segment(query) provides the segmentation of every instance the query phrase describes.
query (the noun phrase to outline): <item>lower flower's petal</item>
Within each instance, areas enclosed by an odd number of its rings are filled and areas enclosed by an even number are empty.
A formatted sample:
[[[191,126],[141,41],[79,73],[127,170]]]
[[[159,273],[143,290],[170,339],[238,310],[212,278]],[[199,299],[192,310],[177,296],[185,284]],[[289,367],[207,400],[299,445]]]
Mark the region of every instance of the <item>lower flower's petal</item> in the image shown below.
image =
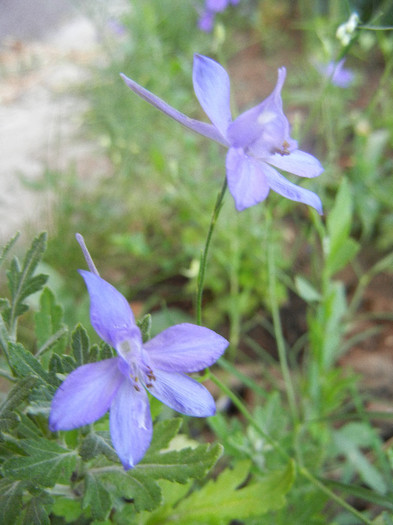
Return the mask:
[[[139,331],[136,325],[132,311],[125,297],[109,283],[100,277],[88,271],[79,270],[87,286],[90,298],[90,314],[91,322],[98,335],[106,342],[115,348],[118,343],[130,338],[131,335],[137,335]]]
[[[265,172],[270,188],[277,193],[288,199],[299,202],[302,202],[315,208],[319,214],[323,214],[321,199],[314,193],[306,189],[289,182],[287,179],[274,169],[269,167]]]
[[[110,430],[112,442],[117,453],[125,469],[132,468],[142,459],[150,444],[152,436],[152,423],[147,393],[141,385],[140,390],[135,390],[133,383],[127,380],[123,382],[114,399],[110,408]]]
[[[296,150],[288,155],[275,154],[269,157],[266,162],[284,171],[300,176],[310,178],[319,176],[324,170],[318,159],[308,153],[298,150]]]
[[[210,366],[223,354],[229,343],[226,339],[207,328],[187,323],[183,323],[169,328],[165,330],[146,343],[144,347],[148,353],[153,367],[170,372],[195,372]]]
[[[243,150],[236,148],[230,148],[226,158],[226,167],[228,186],[231,193],[235,201],[236,209],[241,211],[262,201],[266,198],[269,192],[269,186],[265,177],[262,163],[244,154]]]
[[[69,430],[92,423],[101,417],[107,412],[118,389],[125,378],[118,368],[118,357],[84,365],[73,371],[59,387],[53,398],[49,420],[49,426],[52,431]]]
[[[183,374],[177,373],[171,373],[160,370],[154,370],[155,379],[150,386],[146,386],[151,394],[171,408],[183,414],[198,417],[206,417],[214,415],[215,411],[215,403],[212,396],[204,386],[193,379]]]

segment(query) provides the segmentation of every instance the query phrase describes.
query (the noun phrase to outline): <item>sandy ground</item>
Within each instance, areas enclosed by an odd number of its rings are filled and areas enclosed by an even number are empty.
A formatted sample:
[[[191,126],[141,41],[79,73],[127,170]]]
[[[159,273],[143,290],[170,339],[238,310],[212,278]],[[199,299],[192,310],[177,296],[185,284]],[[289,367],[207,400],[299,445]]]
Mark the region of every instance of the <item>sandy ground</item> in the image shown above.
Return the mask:
[[[76,92],[76,87],[89,78],[89,66],[100,59],[102,52],[96,26],[90,17],[65,0],[36,1],[33,13],[20,8],[27,3],[21,0],[0,0],[0,238],[1,244],[18,230],[30,235],[43,228],[50,228],[52,197],[48,188],[37,192],[31,185],[40,181],[46,169],[61,170],[73,165],[80,176],[89,176],[105,169],[106,160],[97,145],[84,140],[81,132],[86,103]]]

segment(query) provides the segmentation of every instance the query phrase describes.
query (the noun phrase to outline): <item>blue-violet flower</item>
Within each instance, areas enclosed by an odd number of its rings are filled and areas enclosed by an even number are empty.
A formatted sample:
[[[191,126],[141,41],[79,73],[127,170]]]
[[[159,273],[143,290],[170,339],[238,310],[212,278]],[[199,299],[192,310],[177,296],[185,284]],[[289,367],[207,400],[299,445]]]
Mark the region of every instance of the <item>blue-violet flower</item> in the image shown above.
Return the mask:
[[[355,76],[352,70],[344,67],[345,57],[338,62],[331,61],[327,64],[318,64],[317,68],[321,74],[326,78],[334,85],[341,88],[346,88],[350,86],[354,81]]]
[[[213,28],[216,13],[224,11],[228,6],[229,4],[236,5],[238,4],[240,0],[206,0],[204,9],[200,16],[198,23],[199,29],[205,32],[211,32]]]
[[[117,357],[80,366],[69,375],[57,390],[52,402],[49,423],[51,431],[68,430],[93,423],[110,410],[110,432],[114,447],[125,469],[132,468],[142,459],[148,448],[152,437],[152,424],[147,391],[173,409],[183,414],[199,417],[206,417],[215,414],[215,403],[213,397],[203,385],[184,374],[199,371],[212,365],[223,353],[229,344],[224,338],[207,328],[187,323],[175,325],[165,330],[144,344],[141,333],[135,321],[133,313],[125,297],[95,272],[94,264],[88,261],[91,271],[79,270],[86,283],[90,298],[90,312],[91,322],[97,334],[117,351]]]
[[[130,89],[157,108],[186,127],[227,147],[226,168],[228,187],[234,199],[237,210],[241,211],[262,201],[267,197],[270,189],[289,199],[311,205],[322,215],[322,205],[318,196],[311,191],[291,183],[274,168],[277,168],[302,177],[315,177],[321,174],[323,169],[319,161],[313,156],[297,149],[297,142],[289,136],[290,126],[282,108],[281,92],[286,76],[286,69],[283,67],[278,70],[278,81],[273,91],[263,102],[243,113],[233,121],[230,108],[230,83],[228,75],[224,68],[214,60],[201,55],[194,55],[193,78],[194,91],[203,109],[210,119],[212,124],[189,118],[175,109],[122,73],[122,78]]]

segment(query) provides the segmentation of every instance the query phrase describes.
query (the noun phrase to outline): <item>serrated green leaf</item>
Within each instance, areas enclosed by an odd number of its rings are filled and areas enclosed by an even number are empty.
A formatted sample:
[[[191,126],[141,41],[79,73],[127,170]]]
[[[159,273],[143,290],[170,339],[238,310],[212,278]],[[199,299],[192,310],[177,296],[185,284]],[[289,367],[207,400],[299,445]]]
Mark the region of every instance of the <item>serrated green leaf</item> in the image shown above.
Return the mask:
[[[140,329],[142,334],[142,338],[144,342],[148,341],[150,339],[151,335],[152,320],[150,314],[145,314],[142,319],[137,321],[137,324]]]
[[[135,478],[132,471],[125,471],[120,467],[112,466],[114,467],[107,467],[103,470],[95,469],[96,476],[105,488],[111,493],[112,497],[124,498],[133,501],[136,511],[147,510],[152,510],[160,504],[161,496],[160,488],[154,480],[146,478],[140,479]]]
[[[29,438],[36,439],[40,437],[41,435],[39,428],[35,424],[27,415],[23,413],[19,415],[20,419],[18,426],[18,436],[21,436],[23,438]]]
[[[112,500],[110,494],[93,473],[91,472],[86,475],[85,490],[82,503],[83,509],[90,508],[90,512],[93,519],[104,520],[107,518],[112,507]]]
[[[233,470],[227,469],[220,474],[216,481],[210,481],[202,488],[192,494],[178,504],[175,511],[177,521],[183,525],[193,525],[197,524],[210,525],[225,525],[232,520],[241,520],[260,517],[270,511],[280,509],[286,504],[285,496],[292,485],[294,478],[294,467],[291,461],[284,470],[270,473],[263,480],[250,483],[240,489],[236,488],[244,482],[248,474],[250,465],[248,461],[237,463]]]
[[[0,436],[2,432],[6,432],[14,428],[18,425],[19,419],[17,415],[13,412],[6,410],[4,410],[0,415]]]
[[[8,332],[7,327],[2,314],[0,312],[0,348],[8,360],[8,348],[9,336]]]
[[[80,324],[78,324],[72,334],[71,339],[71,345],[75,359],[76,363],[78,367],[89,362],[89,338],[87,332],[84,327]]]
[[[164,420],[159,422],[154,425],[153,437],[149,448],[147,458],[152,454],[156,452],[162,451],[163,449],[167,448],[170,442],[177,434],[181,426],[182,422],[182,418],[171,418],[173,419]]]
[[[222,452],[222,447],[218,444],[213,445],[200,445],[195,448],[186,448],[179,451],[172,451],[161,453],[146,454],[144,458],[133,471],[132,475],[139,478],[146,477],[154,479],[164,479],[181,483],[185,483],[189,478],[198,479],[202,479],[217,461]]]
[[[23,518],[22,525],[50,525],[49,513],[48,508],[51,505],[52,501],[48,494],[44,493],[30,499],[25,507],[25,510]]]
[[[20,380],[9,392],[6,399],[0,407],[0,415],[3,410],[12,410],[18,407],[28,396],[34,386],[37,382],[37,378],[32,376],[28,376]]]
[[[100,454],[102,454],[110,460],[116,462],[118,461],[118,457],[113,447],[111,442],[110,433],[105,431],[101,431],[99,432],[93,432],[89,433],[83,441],[80,448],[79,453],[82,458],[87,461],[95,457]]]
[[[5,311],[5,319],[13,333],[15,329],[16,318],[27,310],[27,306],[22,302],[30,295],[36,292],[42,288],[48,277],[42,274],[34,275],[36,268],[41,259],[46,247],[46,233],[42,233],[34,239],[30,249],[27,251],[21,268],[18,260],[14,258],[7,273],[8,282],[12,300],[10,308]]]
[[[51,487],[57,483],[68,483],[76,463],[77,456],[76,452],[64,448],[54,442],[43,438],[34,440],[22,440],[18,443],[28,455],[26,456],[14,457],[6,460],[3,466],[3,473],[11,479],[30,480],[37,484],[47,487]]]
[[[1,247],[0,252],[0,267],[10,251],[18,239],[20,235],[18,231],[5,245]]]
[[[0,479],[0,515],[2,518],[2,525],[15,525],[22,506],[22,497],[26,482],[22,481],[14,481],[7,479]]]
[[[37,359],[19,343],[9,342],[9,362],[16,376],[23,378],[31,376],[38,378],[46,384],[57,385],[58,381],[43,369],[43,368]]]
[[[35,331],[37,339],[37,343],[38,349],[37,354],[40,355],[50,349],[60,354],[64,352],[67,340],[66,336],[67,332],[66,328],[63,324],[63,309],[56,303],[54,295],[49,288],[44,288],[44,289],[40,297],[40,310],[35,315]]]

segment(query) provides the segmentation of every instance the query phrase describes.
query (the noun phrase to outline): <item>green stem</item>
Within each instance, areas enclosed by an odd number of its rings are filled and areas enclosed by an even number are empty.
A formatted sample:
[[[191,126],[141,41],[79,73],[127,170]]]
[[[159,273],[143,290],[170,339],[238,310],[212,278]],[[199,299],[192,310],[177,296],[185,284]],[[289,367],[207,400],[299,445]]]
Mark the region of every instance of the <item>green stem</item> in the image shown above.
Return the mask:
[[[197,283],[196,315],[198,325],[202,325],[202,301],[204,281],[207,263],[207,258],[211,240],[215,225],[217,221],[222,205],[227,186],[226,177],[225,179],[220,192],[217,197],[214,209],[212,215],[206,240],[204,249],[201,255],[200,265]]]
[[[276,291],[276,274],[274,254],[274,246],[272,242],[268,242],[268,265],[269,287],[269,292],[271,311],[273,322],[273,327],[278,351],[281,370],[285,385],[288,401],[295,426],[299,421],[299,417],[294,388],[289,368],[285,340],[283,334]]]

